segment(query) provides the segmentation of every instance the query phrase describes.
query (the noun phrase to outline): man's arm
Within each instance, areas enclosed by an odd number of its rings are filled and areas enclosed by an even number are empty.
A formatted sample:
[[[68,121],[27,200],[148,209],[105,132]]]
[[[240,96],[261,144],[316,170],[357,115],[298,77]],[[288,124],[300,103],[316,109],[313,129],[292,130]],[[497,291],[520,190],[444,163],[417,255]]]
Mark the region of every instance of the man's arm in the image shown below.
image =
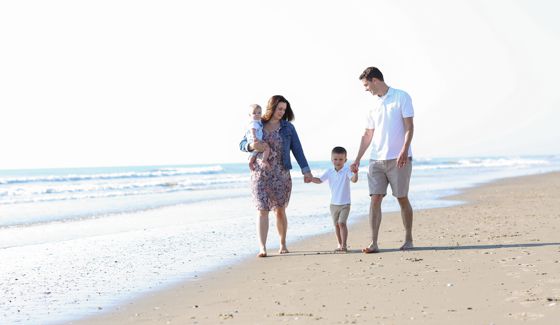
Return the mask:
[[[364,135],[362,136],[358,153],[355,160],[354,161],[350,166],[351,170],[353,173],[357,173],[359,168],[360,162],[361,159],[364,154],[370,145],[373,137],[374,131],[374,129],[365,129]]]
[[[404,141],[403,147],[399,155],[399,157],[397,161],[397,165],[399,168],[403,167],[407,164],[408,160],[408,153],[411,143],[413,137],[414,131],[413,117],[407,117],[409,118],[404,118],[405,130],[405,143]]]

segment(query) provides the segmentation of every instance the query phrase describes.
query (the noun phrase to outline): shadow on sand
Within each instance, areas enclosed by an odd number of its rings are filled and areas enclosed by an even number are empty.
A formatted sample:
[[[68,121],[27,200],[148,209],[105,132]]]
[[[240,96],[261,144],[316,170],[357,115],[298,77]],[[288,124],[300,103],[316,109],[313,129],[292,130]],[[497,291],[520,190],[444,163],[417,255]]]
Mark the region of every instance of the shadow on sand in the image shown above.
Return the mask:
[[[456,251],[465,250],[485,250],[509,248],[529,248],[549,246],[560,246],[560,242],[553,242],[551,243],[530,243],[508,244],[482,245],[447,246],[418,246],[408,251],[443,251],[458,250]],[[346,252],[336,252],[333,250],[301,251],[293,251],[287,254],[280,254],[268,255],[268,257],[299,256],[313,255],[354,254],[365,254],[359,249],[350,249]],[[382,254],[380,253],[402,252],[399,248],[390,248],[388,249],[382,249],[377,253],[373,253],[370,255]]]

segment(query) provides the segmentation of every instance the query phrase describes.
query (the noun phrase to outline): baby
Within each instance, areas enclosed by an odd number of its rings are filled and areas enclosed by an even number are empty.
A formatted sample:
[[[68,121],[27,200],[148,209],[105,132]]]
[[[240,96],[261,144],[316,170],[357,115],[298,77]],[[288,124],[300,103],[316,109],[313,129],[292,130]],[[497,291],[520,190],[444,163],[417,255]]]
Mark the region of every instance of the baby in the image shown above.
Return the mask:
[[[261,120],[262,112],[262,108],[257,104],[250,105],[250,110],[249,114],[251,118],[246,135],[247,141],[250,145],[256,142],[261,142],[264,147],[262,163],[263,167],[266,169],[270,168],[270,163],[269,165],[268,159],[270,155],[270,148],[266,142],[262,142],[263,140],[263,124]],[[254,164],[256,160],[257,156],[259,152],[253,150],[250,154],[249,167],[251,171],[255,170]]]

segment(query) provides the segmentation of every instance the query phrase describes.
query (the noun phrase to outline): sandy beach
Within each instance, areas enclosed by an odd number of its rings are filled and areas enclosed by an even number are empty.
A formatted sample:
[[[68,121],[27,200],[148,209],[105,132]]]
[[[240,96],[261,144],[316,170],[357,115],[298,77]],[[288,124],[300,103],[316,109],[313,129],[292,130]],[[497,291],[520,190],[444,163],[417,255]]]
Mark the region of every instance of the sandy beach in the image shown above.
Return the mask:
[[[369,226],[364,211],[353,211],[351,218],[362,218],[349,230],[349,253],[333,253],[335,242],[334,233],[317,236],[289,245],[291,254],[281,256],[276,254],[264,259],[253,258],[222,270],[206,274],[197,279],[144,297],[109,311],[104,310],[94,317],[70,323],[78,324],[327,324],[559,324],[560,314],[560,172],[506,179],[471,189],[449,199],[465,201],[463,205],[447,208],[415,211],[414,228],[415,250],[404,252],[398,250],[404,235],[400,215],[395,213],[385,213],[380,232],[380,253],[365,255],[359,250],[369,242]],[[278,240],[274,229],[270,228],[269,242]]]

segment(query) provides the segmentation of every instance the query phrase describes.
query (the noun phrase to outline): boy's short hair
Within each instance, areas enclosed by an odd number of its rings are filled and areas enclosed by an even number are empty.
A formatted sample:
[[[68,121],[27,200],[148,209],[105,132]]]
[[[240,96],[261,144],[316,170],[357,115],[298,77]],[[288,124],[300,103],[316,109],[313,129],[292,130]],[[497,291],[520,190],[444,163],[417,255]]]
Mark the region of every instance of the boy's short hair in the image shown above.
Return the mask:
[[[345,148],[338,146],[333,148],[331,154],[342,154],[347,155],[347,152]]]
[[[378,68],[374,67],[367,67],[362,73],[359,78],[359,80],[361,80],[365,78],[366,80],[370,81],[374,78],[375,78],[381,81],[384,81],[384,78],[382,73]]]

